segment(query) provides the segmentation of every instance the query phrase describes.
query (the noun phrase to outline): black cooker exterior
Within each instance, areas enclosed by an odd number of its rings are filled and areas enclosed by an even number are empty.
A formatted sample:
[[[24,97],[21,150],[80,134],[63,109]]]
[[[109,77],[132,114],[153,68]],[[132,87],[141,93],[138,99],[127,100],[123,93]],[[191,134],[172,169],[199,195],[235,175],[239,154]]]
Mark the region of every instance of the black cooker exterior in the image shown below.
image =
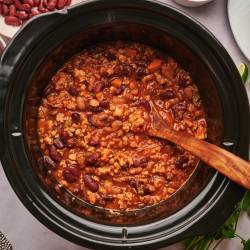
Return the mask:
[[[166,28],[180,38],[189,41],[189,46],[199,52],[199,56],[208,67],[215,82],[222,106],[224,126],[222,146],[248,160],[249,132],[249,107],[246,93],[237,70],[231,58],[222,46],[203,26],[177,10],[165,4],[156,1],[142,0],[96,0],[83,3],[65,10],[40,16],[29,22],[21,29],[8,46],[1,58],[0,65],[0,137],[2,142],[0,146],[1,160],[5,172],[12,187],[27,209],[40,221],[53,231],[65,238],[81,245],[96,249],[102,248],[151,249],[159,248],[198,234],[208,234],[214,232],[230,215],[246,191],[219,174],[215,172],[209,182],[196,198],[180,210],[169,216],[145,225],[115,226],[97,223],[74,214],[59,204],[38,184],[38,180],[32,170],[26,152],[23,131],[23,106],[25,102],[25,95],[32,73],[44,57],[62,41],[83,29],[96,25],[121,21],[142,22],[152,26],[161,26],[162,30]]]

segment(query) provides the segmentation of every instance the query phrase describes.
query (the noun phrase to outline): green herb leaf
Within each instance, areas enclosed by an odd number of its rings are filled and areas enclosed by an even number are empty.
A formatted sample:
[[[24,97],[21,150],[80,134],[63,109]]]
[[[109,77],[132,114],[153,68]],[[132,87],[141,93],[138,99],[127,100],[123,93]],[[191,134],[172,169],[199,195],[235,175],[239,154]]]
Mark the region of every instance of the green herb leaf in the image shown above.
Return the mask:
[[[217,230],[213,235],[207,236],[200,236],[192,237],[186,240],[185,242],[186,250],[203,250],[216,249],[219,245],[224,239],[237,237],[241,239],[242,245],[244,246],[244,250],[250,250],[250,239],[246,241],[239,235],[237,235],[236,230],[237,225],[240,214],[243,211],[249,210],[250,208],[250,192],[247,192],[243,199],[233,213],[220,229]]]
[[[250,192],[247,192],[244,197],[241,203],[241,208],[245,211],[249,209],[250,207]]]
[[[244,247],[243,250],[250,250],[250,239],[246,240],[248,241],[243,242]]]
[[[224,226],[226,227],[223,227],[221,231],[225,239],[226,238],[234,238],[235,236],[235,232],[234,228],[228,227]]]

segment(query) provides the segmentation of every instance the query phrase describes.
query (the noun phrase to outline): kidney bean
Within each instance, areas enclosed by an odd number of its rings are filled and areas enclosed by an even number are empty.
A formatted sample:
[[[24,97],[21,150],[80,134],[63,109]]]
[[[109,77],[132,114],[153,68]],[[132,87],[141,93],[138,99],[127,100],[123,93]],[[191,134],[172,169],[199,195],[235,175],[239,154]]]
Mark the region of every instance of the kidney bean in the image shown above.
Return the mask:
[[[20,26],[22,23],[22,21],[16,17],[12,16],[5,16],[4,20],[7,25],[16,26]]]
[[[136,167],[143,167],[147,166],[148,163],[148,159],[146,157],[142,156],[139,157],[137,156],[133,158],[133,165]]]
[[[38,7],[40,4],[40,0],[33,0],[33,5],[34,7]]]
[[[62,9],[67,5],[67,1],[69,0],[58,0],[57,5],[57,9]]]
[[[106,54],[107,59],[110,61],[115,60],[116,59],[116,55],[112,53],[111,53],[109,50]]]
[[[73,194],[78,195],[80,195],[82,192],[83,191],[79,188],[75,188],[73,191]]]
[[[96,152],[86,155],[85,160],[85,164],[91,166],[97,166],[99,163],[100,154],[99,152]]]
[[[136,189],[138,185],[138,182],[133,178],[132,177],[129,181],[129,184],[131,187]]]
[[[48,9],[44,7],[44,5],[43,1],[41,1],[38,7],[38,11],[41,13],[46,13],[50,11]]]
[[[185,87],[191,83],[191,78],[189,74],[185,71],[184,70],[180,70],[177,75],[176,77],[178,82],[179,86],[184,87]]]
[[[32,8],[34,5],[34,1],[32,0],[23,0],[23,3],[26,4],[30,5]]]
[[[43,156],[43,158],[45,166],[49,168],[50,169],[52,169],[56,167],[56,165],[54,161],[48,156]]]
[[[79,95],[79,91],[74,87],[71,87],[68,91],[71,96],[78,96]]]
[[[99,107],[95,107],[88,105],[87,107],[89,111],[95,112],[96,113],[100,112],[104,110],[103,107],[97,106]]]
[[[10,5],[14,3],[14,0],[2,0],[2,3],[5,4]]]
[[[49,10],[54,10],[55,9],[57,4],[57,0],[48,0],[46,5]]]
[[[19,8],[19,9],[27,12],[31,12],[31,6],[28,4],[22,4]]]
[[[144,57],[144,60],[143,58],[140,60],[135,60],[135,64],[140,67],[145,68],[147,67],[147,61]]]
[[[99,184],[89,175],[85,175],[84,178],[84,182],[86,186],[91,190],[89,191],[96,192],[97,192],[99,188]]]
[[[113,201],[115,197],[111,194],[107,194],[107,195],[102,196],[103,199],[107,201]]]
[[[109,106],[109,101],[105,100],[103,100],[100,102],[100,106],[103,108],[108,108]]]
[[[50,86],[52,85],[47,85],[44,90],[43,92],[43,96],[45,97],[49,95],[53,90],[54,89]]]
[[[66,181],[70,183],[72,183],[77,181],[80,175],[80,173],[79,169],[73,166],[74,165],[70,165],[66,167],[63,171],[63,176]]]
[[[15,16],[16,12],[16,8],[15,5],[10,5],[9,8],[9,16]]]
[[[14,16],[19,17],[17,18],[24,20],[22,19],[27,19],[28,18],[28,14],[24,11],[20,11],[16,12],[16,15]]]
[[[185,166],[182,166],[187,163],[188,163],[189,159],[187,156],[183,155],[179,156],[175,159],[175,165],[180,168]]]
[[[145,74],[145,69],[141,67],[138,67],[135,72],[135,79],[139,81],[140,80],[144,77],[146,73]]]
[[[58,149],[62,149],[64,146],[64,145],[61,139],[59,137],[54,139],[54,144]]]
[[[4,16],[8,16],[9,14],[9,7],[7,5],[3,4],[2,7],[2,15]],[[8,19],[6,20],[5,18],[5,23],[8,24],[10,23],[10,25],[17,26],[19,25],[15,25],[12,23],[15,23],[13,19],[6,18]]]
[[[97,146],[99,143],[99,138],[96,136],[91,136],[88,142],[89,145],[93,146]]]
[[[151,111],[151,107],[149,101],[143,100],[138,100],[134,102],[131,106],[135,106],[134,107],[138,106],[143,107],[146,111],[150,112]]]
[[[57,149],[55,145],[51,145],[49,148],[49,154],[52,159],[57,162],[60,162],[62,159],[62,157],[58,151],[57,153]]]
[[[72,0],[67,0],[67,2],[66,6],[69,6],[71,4]]]
[[[174,117],[175,115],[176,119],[180,119],[178,120],[182,119],[183,115],[187,109],[187,107],[185,103],[179,103],[175,104],[172,108],[172,109],[174,113]]]
[[[1,16],[3,12],[2,7],[2,3],[0,1],[0,14]]]
[[[114,92],[115,95],[119,95],[124,91],[125,87],[124,85],[119,86],[121,87],[116,88],[116,90]]]
[[[38,160],[37,162],[39,171],[43,174],[46,174],[47,170],[47,168],[44,163],[44,158],[43,157],[39,159]]]
[[[60,138],[64,145],[68,146],[69,141],[70,139],[68,134],[63,131],[60,136]]]
[[[72,121],[75,123],[79,123],[81,121],[81,117],[79,113],[74,112],[74,113],[71,114]]]
[[[122,64],[121,73],[122,74],[126,76],[130,76],[132,72],[132,69],[130,65],[124,64],[123,66]]]
[[[68,147],[71,148],[75,145],[75,141],[74,138],[70,138],[70,137],[63,129],[60,134],[60,138],[63,144]]]
[[[96,127],[102,127],[106,126],[110,124],[111,119],[113,119],[113,117],[111,117],[107,114],[105,112],[101,112],[103,113],[96,114],[92,116],[90,116],[88,120],[90,124]]]
[[[14,3],[17,9],[20,10],[20,8],[22,4],[19,0],[14,0]]]
[[[41,13],[36,9],[32,8],[31,11],[30,15],[28,16],[33,17],[37,15]]]
[[[174,96],[174,94],[173,90],[166,90],[166,91],[160,94],[159,95],[160,98],[164,100],[167,99],[172,99]]]
[[[69,138],[68,140],[67,138],[66,146],[70,148],[74,147],[75,145],[75,140],[73,138]]]
[[[94,92],[96,93],[101,91],[105,88],[105,84],[104,81],[98,81],[96,82],[95,83],[93,89]]]

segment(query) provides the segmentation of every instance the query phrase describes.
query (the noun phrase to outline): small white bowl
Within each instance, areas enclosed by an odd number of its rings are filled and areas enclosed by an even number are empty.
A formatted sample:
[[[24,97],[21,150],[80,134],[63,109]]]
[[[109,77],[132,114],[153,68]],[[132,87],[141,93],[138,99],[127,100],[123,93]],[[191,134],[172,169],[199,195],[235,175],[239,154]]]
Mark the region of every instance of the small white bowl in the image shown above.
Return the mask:
[[[214,0],[173,0],[177,3],[184,6],[189,7],[197,7],[203,5],[212,1]]]

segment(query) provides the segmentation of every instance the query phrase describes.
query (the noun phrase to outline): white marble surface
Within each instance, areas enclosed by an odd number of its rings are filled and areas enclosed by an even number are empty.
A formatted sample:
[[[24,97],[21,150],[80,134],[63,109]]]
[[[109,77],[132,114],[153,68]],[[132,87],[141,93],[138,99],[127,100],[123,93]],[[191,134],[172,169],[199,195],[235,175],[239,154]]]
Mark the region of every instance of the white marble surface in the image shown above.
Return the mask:
[[[35,219],[24,207],[13,192],[8,183],[1,167],[0,168],[0,230],[5,234],[12,244],[15,250],[82,250],[87,249],[76,245],[58,236],[49,230]],[[178,6],[170,0],[164,0],[170,4],[176,6],[197,19],[213,32],[214,34],[226,48],[236,64],[243,62],[247,63],[250,66],[246,58],[242,55],[233,38],[228,22],[227,17],[226,0],[216,0],[209,4],[198,8],[191,9]],[[250,220],[246,215],[242,215],[238,229],[239,233],[248,238],[250,237]],[[232,240],[230,241],[226,241],[221,245],[220,250],[238,250],[242,249],[238,240]],[[164,250],[179,250],[183,249],[182,244],[177,244],[164,248]],[[250,96],[250,89],[248,84],[248,96]]]

